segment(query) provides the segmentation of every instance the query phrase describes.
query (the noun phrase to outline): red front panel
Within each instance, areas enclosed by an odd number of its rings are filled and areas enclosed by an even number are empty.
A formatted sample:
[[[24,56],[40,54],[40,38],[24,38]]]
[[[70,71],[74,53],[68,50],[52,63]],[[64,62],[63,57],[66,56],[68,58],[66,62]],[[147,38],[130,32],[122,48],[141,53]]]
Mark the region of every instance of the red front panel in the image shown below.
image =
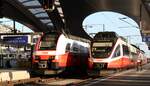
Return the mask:
[[[113,60],[108,63],[108,69],[113,69],[122,68],[126,68],[130,67],[134,65],[134,62],[130,62],[132,61],[128,58],[130,57],[121,57],[121,58],[114,60]]]
[[[54,62],[58,62],[59,67],[65,68],[63,67],[71,66],[66,64],[69,63],[71,58],[73,57],[69,56],[69,53],[67,53],[63,55],[58,55],[57,58],[59,58],[52,61]]]
[[[73,53],[69,53],[69,52],[63,55],[60,55],[58,56],[58,60],[56,60],[59,64],[60,67],[69,67],[74,66],[78,66],[82,63],[80,61],[82,57],[79,57],[79,55],[74,55]]]
[[[123,67],[122,63],[122,59],[121,58],[119,59],[113,60],[109,62],[108,63],[107,69],[108,67],[108,69],[121,68],[122,65]]]

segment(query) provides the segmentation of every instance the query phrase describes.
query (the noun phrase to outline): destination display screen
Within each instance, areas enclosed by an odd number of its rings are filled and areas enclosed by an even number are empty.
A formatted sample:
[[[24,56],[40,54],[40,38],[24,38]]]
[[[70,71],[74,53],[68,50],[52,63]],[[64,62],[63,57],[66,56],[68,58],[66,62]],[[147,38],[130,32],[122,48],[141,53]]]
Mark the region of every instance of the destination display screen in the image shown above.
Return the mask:
[[[3,41],[6,43],[18,45],[24,45],[28,44],[28,36],[6,36],[8,37],[3,37]]]
[[[47,50],[52,49],[56,49],[57,35],[58,34],[46,34],[42,37],[41,41],[40,46],[39,45],[40,50]]]
[[[97,43],[93,43],[94,48],[95,47],[98,47],[109,46],[111,47],[112,46],[112,42],[106,42],[100,43],[102,42],[95,42]]]

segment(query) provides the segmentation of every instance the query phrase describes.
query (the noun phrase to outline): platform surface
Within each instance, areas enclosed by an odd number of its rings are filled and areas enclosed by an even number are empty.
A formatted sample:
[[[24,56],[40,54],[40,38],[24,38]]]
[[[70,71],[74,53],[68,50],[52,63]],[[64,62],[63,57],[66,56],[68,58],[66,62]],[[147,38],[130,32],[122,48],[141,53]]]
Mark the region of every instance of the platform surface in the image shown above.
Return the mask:
[[[28,71],[26,70],[21,70],[7,69],[0,69],[0,81],[11,81],[25,79],[29,79],[30,77],[30,75]]]
[[[88,82],[84,83],[86,84],[79,85],[82,86],[150,86],[150,64],[146,64],[148,65],[144,65],[142,70],[139,71],[138,72],[136,68],[134,69],[127,70],[122,72],[111,75],[109,77],[105,78],[98,78]]]

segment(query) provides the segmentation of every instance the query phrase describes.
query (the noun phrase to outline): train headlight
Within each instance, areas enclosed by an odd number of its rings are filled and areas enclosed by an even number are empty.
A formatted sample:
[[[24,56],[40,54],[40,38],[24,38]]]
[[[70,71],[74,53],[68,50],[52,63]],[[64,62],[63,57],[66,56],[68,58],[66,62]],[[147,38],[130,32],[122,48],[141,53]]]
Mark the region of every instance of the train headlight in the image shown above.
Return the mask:
[[[55,56],[51,56],[52,60],[56,59],[55,58]]]
[[[55,56],[55,59],[58,60],[60,58],[57,56]]]
[[[50,61],[55,59],[55,56],[50,56],[48,60]]]
[[[35,60],[40,60],[40,57],[39,56],[35,56]]]

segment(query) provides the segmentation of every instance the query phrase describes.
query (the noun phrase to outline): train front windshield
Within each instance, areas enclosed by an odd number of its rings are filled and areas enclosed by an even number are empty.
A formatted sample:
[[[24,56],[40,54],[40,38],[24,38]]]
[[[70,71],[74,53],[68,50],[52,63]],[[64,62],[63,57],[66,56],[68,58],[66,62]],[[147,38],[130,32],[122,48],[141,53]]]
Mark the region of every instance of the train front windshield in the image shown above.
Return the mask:
[[[57,42],[56,44],[57,40],[57,34],[48,34],[44,35],[41,39],[41,42],[39,48],[41,50],[55,50],[56,48],[56,46]]]
[[[106,58],[110,55],[112,48],[112,42],[102,42],[104,43],[100,42],[95,42],[94,44],[93,42],[92,51],[92,56],[95,58]]]

